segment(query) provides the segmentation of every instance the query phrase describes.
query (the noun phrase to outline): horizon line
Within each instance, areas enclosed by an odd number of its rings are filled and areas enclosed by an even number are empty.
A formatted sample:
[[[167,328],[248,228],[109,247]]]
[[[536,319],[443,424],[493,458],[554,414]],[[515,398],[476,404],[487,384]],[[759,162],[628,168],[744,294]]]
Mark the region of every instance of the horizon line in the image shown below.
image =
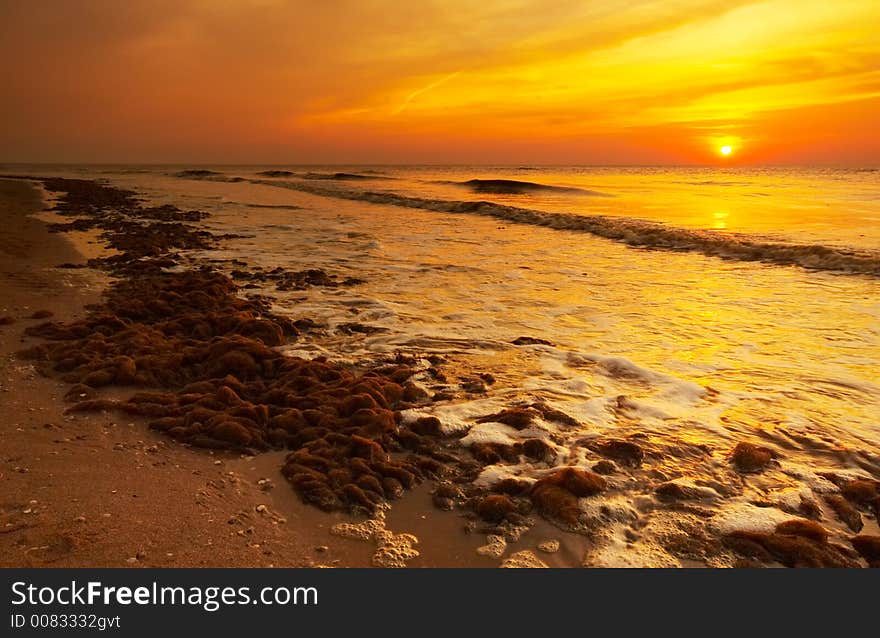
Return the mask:
[[[543,168],[730,168],[880,168],[880,160],[876,163],[834,163],[830,162],[796,163],[701,164],[695,163],[643,164],[637,163],[547,163],[533,164],[513,163],[509,164],[497,163],[433,163],[405,162],[383,163],[349,162],[241,162],[237,163],[196,161],[192,162],[121,162],[117,161],[105,162],[38,161],[34,162],[8,161],[0,161],[0,166],[109,166],[180,167],[184,166],[207,167],[351,167],[355,166],[372,167],[441,167],[508,168],[524,169]]]

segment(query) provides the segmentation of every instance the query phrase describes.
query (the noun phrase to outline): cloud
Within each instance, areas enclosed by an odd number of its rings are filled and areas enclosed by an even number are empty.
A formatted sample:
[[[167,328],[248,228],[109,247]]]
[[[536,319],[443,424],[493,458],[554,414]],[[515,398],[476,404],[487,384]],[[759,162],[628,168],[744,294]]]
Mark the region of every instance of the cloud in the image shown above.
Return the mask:
[[[76,0],[52,3],[9,0],[0,4],[0,67],[6,96],[0,105],[0,145],[11,159],[98,159],[172,161],[184,155],[211,161],[329,158],[356,148],[358,156],[374,146],[378,161],[403,161],[443,153],[436,161],[461,161],[500,156],[512,145],[532,149],[543,140],[563,154],[565,137],[580,149],[609,149],[608,137],[639,129],[693,130],[747,125],[764,113],[860,100],[871,95],[880,49],[871,29],[880,19],[880,7],[870,0],[841,0],[832,4],[811,0],[637,0],[633,2],[562,0],[454,0],[402,3],[397,0],[337,0],[331,3],[273,0]],[[454,138],[463,150],[456,156],[447,141]],[[681,141],[669,161],[692,143]]]

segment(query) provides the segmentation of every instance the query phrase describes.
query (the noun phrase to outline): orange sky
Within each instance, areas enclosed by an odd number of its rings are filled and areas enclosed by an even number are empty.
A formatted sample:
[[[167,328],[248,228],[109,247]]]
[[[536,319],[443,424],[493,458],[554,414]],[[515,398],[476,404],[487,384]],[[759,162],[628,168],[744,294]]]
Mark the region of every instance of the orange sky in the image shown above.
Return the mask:
[[[876,0],[593,0],[327,0],[56,0],[0,0],[0,161],[240,163],[501,163],[505,164],[806,163],[880,164],[880,3]],[[716,150],[727,143],[735,150],[724,160]]]

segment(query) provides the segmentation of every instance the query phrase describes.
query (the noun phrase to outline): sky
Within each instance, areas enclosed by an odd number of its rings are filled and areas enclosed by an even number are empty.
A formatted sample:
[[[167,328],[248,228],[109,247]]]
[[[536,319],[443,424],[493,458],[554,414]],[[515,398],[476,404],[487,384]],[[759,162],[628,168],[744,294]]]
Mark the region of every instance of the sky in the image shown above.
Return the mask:
[[[748,164],[880,165],[880,1],[869,0],[411,0],[0,0],[0,162],[165,163]],[[724,145],[733,150],[726,158],[718,150]]]

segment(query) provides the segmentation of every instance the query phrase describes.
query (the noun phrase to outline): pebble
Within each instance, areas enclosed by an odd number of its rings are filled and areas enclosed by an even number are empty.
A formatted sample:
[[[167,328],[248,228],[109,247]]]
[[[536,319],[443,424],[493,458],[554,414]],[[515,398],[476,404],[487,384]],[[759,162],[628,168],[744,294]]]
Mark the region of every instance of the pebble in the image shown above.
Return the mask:
[[[507,544],[505,538],[499,535],[487,535],[487,544],[476,549],[477,553],[481,555],[499,558],[504,554],[507,548]]]
[[[560,547],[560,542],[554,539],[543,542],[538,545],[538,549],[543,552],[548,553],[554,553],[559,551]]]
[[[501,568],[547,568],[549,566],[528,550],[523,550],[512,555],[501,563]]]

